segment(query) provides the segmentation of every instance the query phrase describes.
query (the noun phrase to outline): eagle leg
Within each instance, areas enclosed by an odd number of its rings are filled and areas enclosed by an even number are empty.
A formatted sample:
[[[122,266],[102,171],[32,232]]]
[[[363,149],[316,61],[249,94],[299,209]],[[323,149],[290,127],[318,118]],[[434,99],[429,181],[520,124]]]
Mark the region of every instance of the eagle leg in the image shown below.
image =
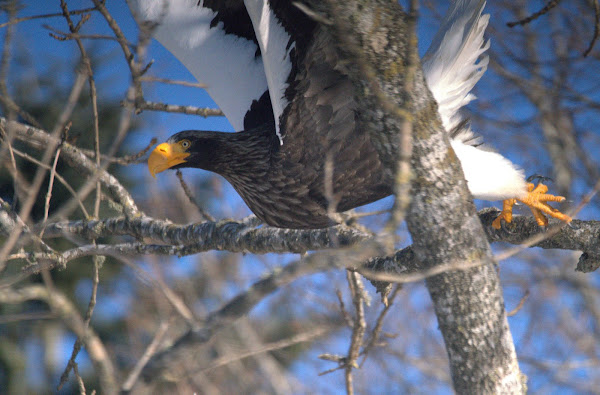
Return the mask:
[[[496,229],[501,229],[501,220],[504,219],[507,223],[511,223],[512,219],[512,209],[516,201],[520,201],[530,208],[539,226],[543,227],[548,225],[548,221],[544,214],[561,220],[567,223],[571,222],[572,218],[562,213],[558,210],[550,206],[547,202],[561,202],[565,200],[564,197],[547,194],[548,187],[540,182],[537,187],[531,183],[527,184],[528,194],[521,198],[516,198],[504,200],[503,205],[503,209],[500,215],[493,221],[492,226]]]

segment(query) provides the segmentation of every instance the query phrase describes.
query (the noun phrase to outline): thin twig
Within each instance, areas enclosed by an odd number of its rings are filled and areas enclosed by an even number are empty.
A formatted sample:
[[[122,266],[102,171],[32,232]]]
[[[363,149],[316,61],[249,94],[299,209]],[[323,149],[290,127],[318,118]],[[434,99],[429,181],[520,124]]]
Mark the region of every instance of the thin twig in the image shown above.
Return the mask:
[[[215,334],[245,315],[268,295],[295,280],[308,274],[336,268],[340,265],[347,266],[353,266],[362,261],[367,257],[379,254],[384,250],[379,243],[374,241],[368,241],[351,248],[320,252],[309,255],[299,261],[289,264],[255,283],[245,292],[230,300],[225,306],[206,317],[204,328],[190,331],[156,356],[153,363],[148,367],[152,372],[164,366],[168,365],[171,358],[176,358],[177,352],[185,352],[191,344],[197,345],[205,343],[211,339]]]
[[[66,139],[70,128],[72,123],[70,122],[65,126],[65,130],[63,132],[63,136],[61,139],[61,144],[56,148],[56,152],[52,166],[50,170],[50,173],[44,208],[44,216],[42,222],[42,229],[39,237],[43,239],[43,235],[47,221],[49,212],[50,204],[53,188],[54,181],[56,174],[56,169],[60,155],[62,144]]]
[[[584,52],[582,56],[587,57],[592,50],[596,42],[600,35],[600,4],[598,0],[593,0],[594,10],[594,33],[591,41],[587,49]]]
[[[144,277],[154,284],[155,288],[159,289],[165,298],[179,315],[185,320],[189,328],[198,328],[198,321],[190,308],[186,304],[184,300],[174,291],[171,288],[160,276],[150,277],[147,275]],[[132,264],[129,266],[137,267],[137,265]]]
[[[103,1],[97,0],[93,0],[95,7],[103,16],[114,33],[120,45],[132,76],[136,91],[139,90],[141,93],[141,86],[138,80],[139,72],[139,68],[135,60],[135,58],[129,47],[129,43],[119,26],[107,9]]]
[[[311,328],[311,330],[304,332],[298,334],[275,342],[264,344],[258,349],[245,352],[237,352],[232,355],[227,355],[213,360],[209,366],[200,370],[201,374],[202,373],[251,357],[261,354],[283,349],[300,343],[308,342],[325,335],[329,333],[337,327],[334,326],[320,326],[322,327]]]
[[[403,288],[399,285],[395,286],[377,319],[374,327],[371,333],[361,354],[363,358],[359,366],[362,367],[367,359],[368,354],[374,347],[376,343],[379,338],[382,328],[385,316],[390,310],[392,306],[393,302],[399,291],[399,290]]]
[[[159,346],[162,342],[173,320],[172,319],[168,321],[162,321],[152,340],[124,382],[121,388],[121,391],[128,392],[133,388],[138,379],[140,374],[150,359],[156,352]]]
[[[4,314],[0,316],[0,324],[3,325],[10,323],[28,321],[41,320],[52,319],[56,319],[56,314],[49,312],[43,312],[32,312],[12,314]]]
[[[106,162],[100,169],[85,155],[77,148],[65,142],[62,148],[62,156],[68,158],[76,168],[90,175],[86,184],[90,183],[90,191],[95,187],[97,178],[103,183],[123,207],[126,215],[134,217],[140,215],[141,213],[130,194],[120,183],[117,179],[105,170]],[[56,136],[52,136],[44,130],[30,126],[21,123],[8,121],[4,118],[0,117],[0,129],[7,129],[12,128],[15,132],[15,136],[20,140],[34,148],[39,149],[43,149],[47,147],[53,147],[60,144],[60,140]],[[82,200],[87,196],[80,188],[79,198]]]
[[[119,40],[112,36],[96,34],[89,34],[69,33],[63,32],[59,30],[47,25],[43,25],[43,27],[50,31],[49,36],[59,41],[80,40],[84,39],[87,40],[96,40],[113,41],[118,42]],[[133,47],[135,45],[128,43],[129,46]]]
[[[74,37],[81,54],[81,58],[87,74],[90,91],[90,97],[92,105],[93,124],[94,134],[94,154],[96,167],[100,168],[100,148],[99,125],[99,117],[97,99],[97,91],[91,61],[83,44],[80,37]],[[106,257],[99,255],[93,255],[93,264],[92,290],[84,319],[84,324],[86,328],[89,326],[97,300],[97,292],[99,281],[99,271]],[[83,14],[80,22],[75,25],[72,20],[65,0],[61,0],[61,8],[72,35],[77,35],[81,27],[89,18],[89,14]],[[83,344],[83,341],[79,336],[75,343],[71,357],[61,377],[68,377],[69,371],[69,366],[76,368],[75,360]],[[96,195],[94,203],[94,218],[98,218],[101,198],[101,185],[100,180],[96,180]],[[92,243],[96,246],[96,239],[92,239]]]
[[[360,350],[363,344],[366,325],[364,310],[365,296],[365,290],[360,275],[355,271],[347,271],[347,274],[349,286],[352,291],[352,297],[355,313],[354,322],[349,349],[345,361],[345,375],[346,391],[348,395],[354,394],[352,368],[358,368],[357,360],[360,354]]]
[[[86,391],[83,379],[79,373],[79,371],[77,363],[74,363],[73,365],[73,369],[78,385],[80,391],[80,395],[86,395]]]
[[[39,128],[43,128],[40,122],[31,114],[26,111],[22,108],[9,97],[1,96],[0,94],[0,103],[7,107],[8,111],[9,111],[7,115],[10,120],[14,120],[11,113],[16,113],[20,117],[21,117],[23,121],[35,127]]]
[[[119,157],[110,157],[100,153],[101,160],[106,162],[111,163],[122,165],[128,165],[141,163],[144,160],[140,159],[157,143],[157,138],[152,138],[146,147],[136,153],[132,155],[127,155]],[[92,150],[80,148],[78,149],[85,154],[90,157],[95,157],[95,152]]]
[[[97,372],[101,388],[103,394],[113,394],[117,393],[118,387],[115,381],[115,370],[107,350],[98,335],[91,328],[83,326],[83,320],[79,314],[77,309],[69,299],[60,290],[54,289],[53,294],[50,295],[47,288],[41,285],[29,285],[21,288],[14,288],[0,287],[0,303],[5,304],[14,304],[21,303],[32,300],[38,300],[43,301],[49,305],[54,313],[61,318],[62,322],[74,333],[85,341],[88,354]]]
[[[391,216],[386,226],[386,231],[390,234],[394,234],[397,228],[403,221],[411,200],[410,189],[411,191],[412,169],[411,160],[412,156],[413,136],[413,118],[405,116],[402,119],[400,134],[397,138],[397,145],[399,149],[397,166],[395,174],[394,187],[395,198]],[[404,86],[405,96],[410,97],[413,93],[416,73],[419,65],[418,46],[416,30],[418,15],[418,2],[415,0],[411,0],[409,12],[407,18],[406,28],[408,33],[408,38],[405,57],[407,61]],[[411,102],[407,100],[405,111],[411,112]]]
[[[85,218],[89,218],[89,215],[83,203],[77,197],[76,191],[71,186],[64,177],[63,177],[58,173],[56,173],[55,176],[61,183],[71,194],[78,204]],[[35,158],[26,153],[19,150],[13,148],[12,150],[16,155],[21,157],[39,166],[46,168],[47,170],[51,170],[51,167],[47,165],[42,163]]]
[[[14,28],[12,23],[10,22],[15,20],[18,6],[16,1],[12,0],[6,2],[2,5],[3,11],[6,11],[8,15],[9,21],[7,22],[9,25],[5,33],[2,52],[2,58],[0,61],[0,96],[8,98],[9,94],[7,86],[7,79],[9,71],[12,48],[11,46]],[[8,108],[4,108],[4,113],[9,114]]]
[[[90,97],[92,105],[93,126],[94,134],[94,148],[95,152],[96,166],[100,167],[100,157],[99,124],[99,120],[97,100],[97,93],[94,75],[91,65],[91,61],[83,44],[79,37],[74,37],[81,55],[82,63],[85,68],[87,74],[88,82],[90,89]],[[75,25],[72,19],[65,0],[61,0],[61,8],[71,34],[77,34],[84,23],[89,20],[90,14],[83,14],[80,22]],[[99,214],[99,210],[101,190],[100,181],[98,180],[96,184],[96,197],[94,207],[94,217],[97,218]]]
[[[97,294],[97,290],[99,282],[99,269],[101,264],[104,260],[104,256],[94,255],[93,258],[94,265],[93,266],[93,272],[92,291],[84,319],[83,323],[86,329],[89,327],[94,308],[96,304]],[[63,372],[60,379],[60,383],[58,387],[59,392],[68,377],[69,373],[72,368],[75,372],[76,364],[75,360],[81,349],[84,344],[83,339],[78,336],[74,344],[71,355]]]
[[[17,106],[10,97],[7,85],[12,49],[13,26],[11,25],[6,30],[3,43],[2,56],[0,60],[0,95],[3,112],[11,119],[16,119],[15,113]],[[18,193],[18,187],[17,180],[18,172],[14,163],[14,157],[11,151],[14,135],[12,130],[9,130],[9,133],[0,133],[6,142],[6,147],[0,146],[0,160],[2,160],[7,148],[10,153],[13,164],[14,174],[13,182],[14,196],[13,203],[16,208]],[[7,12],[9,21],[13,20],[16,16],[18,8],[17,1],[6,1],[2,6],[3,10]],[[0,271],[2,273],[3,263],[0,258]]]
[[[345,306],[345,305],[341,291],[338,288],[336,291],[336,296],[337,294],[338,301],[342,315],[346,324],[351,329],[353,325],[353,321],[350,315]]]
[[[8,229],[9,233],[15,232],[15,228],[17,224],[21,226],[20,230],[26,233],[32,237],[42,248],[46,253],[54,254],[55,252],[51,247],[47,245],[44,241],[31,231],[29,227],[23,221],[12,209],[11,205],[7,204],[0,196],[0,212],[4,211],[5,212],[11,215],[14,220],[12,224],[12,229]]]
[[[16,18],[12,19],[7,22],[0,24],[0,28],[26,21],[38,19],[45,19],[55,17],[61,17],[65,14],[61,13],[42,14],[25,17]],[[93,6],[92,8],[88,8],[77,10],[70,11],[70,15],[78,15],[87,13],[97,10]]]
[[[523,19],[518,21],[508,22],[505,24],[509,27],[513,27],[519,25],[524,25],[529,23],[533,21],[543,15],[547,13],[559,4],[561,0],[550,0],[542,9]]]
[[[139,111],[143,110],[158,111],[166,112],[179,113],[191,115],[198,115],[203,117],[220,116],[224,115],[220,109],[206,108],[202,108],[191,106],[174,105],[170,104],[152,102],[146,101],[141,102],[137,102],[136,107]]]
[[[188,186],[185,182],[183,178],[182,172],[177,168],[176,175],[184,192],[190,203],[194,205],[200,214],[203,220],[214,221],[214,217],[201,207],[199,203],[197,202]]]
[[[110,158],[117,153],[129,130],[135,106],[138,101],[143,101],[142,87],[139,78],[143,73],[140,69],[140,65],[143,61],[146,49],[150,42],[151,31],[144,29],[140,29],[135,55],[129,49],[128,42],[118,24],[109,12],[103,2],[99,0],[93,0],[96,7],[102,15],[117,38],[129,67],[132,78],[130,87],[127,92],[126,97],[127,98],[123,104],[123,110],[117,131],[112,144],[107,153]]]
[[[51,134],[55,140],[63,129],[71,115],[80,96],[85,82],[85,76],[77,73],[77,77],[73,85],[67,102],[61,113]],[[24,223],[28,220],[39,190],[46,174],[46,169],[42,167],[38,167],[26,200],[22,205],[19,214]],[[21,225],[17,224],[17,229],[8,238],[0,251],[0,272],[2,264],[19,237],[21,230]],[[48,164],[53,155],[55,147],[59,144],[52,144],[46,146],[41,162]]]
[[[506,313],[506,315],[510,317],[515,315],[521,310],[524,305],[530,294],[530,290],[526,290],[525,294],[523,296],[520,300],[516,307],[512,310],[511,311]]]
[[[203,83],[186,81],[180,80],[175,80],[164,78],[157,77],[153,76],[142,76],[138,79],[143,82],[156,82],[170,84],[179,85],[187,87],[199,88],[203,89],[207,88],[207,85]]]

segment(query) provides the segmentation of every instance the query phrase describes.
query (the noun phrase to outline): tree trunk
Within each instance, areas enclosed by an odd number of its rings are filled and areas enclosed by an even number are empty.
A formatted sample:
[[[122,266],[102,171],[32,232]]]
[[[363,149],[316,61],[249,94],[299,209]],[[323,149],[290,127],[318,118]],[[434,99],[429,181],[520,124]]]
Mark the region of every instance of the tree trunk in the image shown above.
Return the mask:
[[[414,242],[413,249],[422,271],[441,265],[452,265],[451,269],[428,279],[426,283],[433,301],[440,328],[446,344],[455,391],[460,394],[507,393],[523,393],[523,387],[513,342],[509,329],[496,264],[466,185],[459,161],[450,146],[448,137],[441,124],[435,102],[427,89],[420,65],[412,76],[412,84],[406,80],[411,33],[407,27],[409,19],[395,1],[347,1],[329,0],[325,5],[324,13],[333,22],[342,50],[352,56],[349,60],[359,64],[357,76],[365,81],[365,103],[378,103],[377,85],[396,108],[409,109],[412,116],[413,143],[412,160],[413,175],[411,203],[407,215],[408,227]],[[382,159],[391,172],[396,170],[397,147],[390,149],[399,134],[403,118],[380,104],[375,112],[371,106],[367,114],[374,114],[373,121],[385,125],[378,136],[374,136]],[[383,114],[385,121],[377,120],[375,114]]]

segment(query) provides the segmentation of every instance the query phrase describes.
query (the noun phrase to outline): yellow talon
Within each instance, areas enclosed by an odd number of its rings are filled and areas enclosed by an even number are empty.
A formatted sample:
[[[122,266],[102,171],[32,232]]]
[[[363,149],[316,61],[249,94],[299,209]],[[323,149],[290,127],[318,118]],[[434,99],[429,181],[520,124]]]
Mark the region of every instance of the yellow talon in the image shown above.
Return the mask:
[[[544,213],[550,216],[561,220],[567,223],[571,222],[572,218],[562,213],[558,210],[550,206],[547,202],[561,202],[565,200],[564,197],[547,194],[548,188],[545,184],[540,183],[536,186],[530,182],[527,186],[528,192],[526,196],[522,198],[516,198],[504,200],[503,205],[503,209],[500,215],[493,221],[492,226],[496,229],[500,229],[502,218],[508,223],[512,222],[512,209],[517,200],[528,206],[531,210],[539,226],[548,226],[548,221]]]
[[[499,216],[492,222],[492,226],[496,229],[501,229],[501,220],[504,219],[508,223],[512,223],[512,209],[517,200],[513,198],[514,199],[507,199],[503,201],[503,209]]]

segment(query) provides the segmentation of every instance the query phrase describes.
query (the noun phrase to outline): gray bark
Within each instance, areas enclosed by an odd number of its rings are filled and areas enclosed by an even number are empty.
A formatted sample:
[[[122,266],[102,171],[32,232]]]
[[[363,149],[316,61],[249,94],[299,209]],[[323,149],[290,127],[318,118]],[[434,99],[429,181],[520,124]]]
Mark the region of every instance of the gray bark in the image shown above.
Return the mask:
[[[324,3],[326,15],[333,21],[349,21],[334,30],[347,53],[357,57],[357,47],[364,61],[374,73],[373,77],[391,102],[401,108],[410,109],[412,114],[413,140],[412,165],[413,169],[412,198],[407,217],[408,227],[414,241],[413,248],[416,259],[424,270],[443,264],[480,262],[480,266],[465,270],[445,272],[427,279],[426,283],[433,301],[440,328],[445,341],[455,390],[459,393],[523,393],[522,381],[512,338],[508,326],[496,265],[464,180],[459,161],[449,145],[449,140],[441,125],[434,100],[428,91],[421,71],[413,73],[414,85],[407,85],[405,78],[409,52],[406,47],[409,43],[408,18],[395,1],[329,1]],[[398,148],[394,146],[395,137],[400,135],[402,118],[380,106],[375,107],[377,91],[365,88],[365,108],[378,110],[364,112],[377,124],[384,125],[373,137],[382,159],[390,171],[395,171]],[[369,79],[369,73],[359,78]],[[351,41],[343,37],[353,37]],[[377,119],[377,115],[387,120]]]

